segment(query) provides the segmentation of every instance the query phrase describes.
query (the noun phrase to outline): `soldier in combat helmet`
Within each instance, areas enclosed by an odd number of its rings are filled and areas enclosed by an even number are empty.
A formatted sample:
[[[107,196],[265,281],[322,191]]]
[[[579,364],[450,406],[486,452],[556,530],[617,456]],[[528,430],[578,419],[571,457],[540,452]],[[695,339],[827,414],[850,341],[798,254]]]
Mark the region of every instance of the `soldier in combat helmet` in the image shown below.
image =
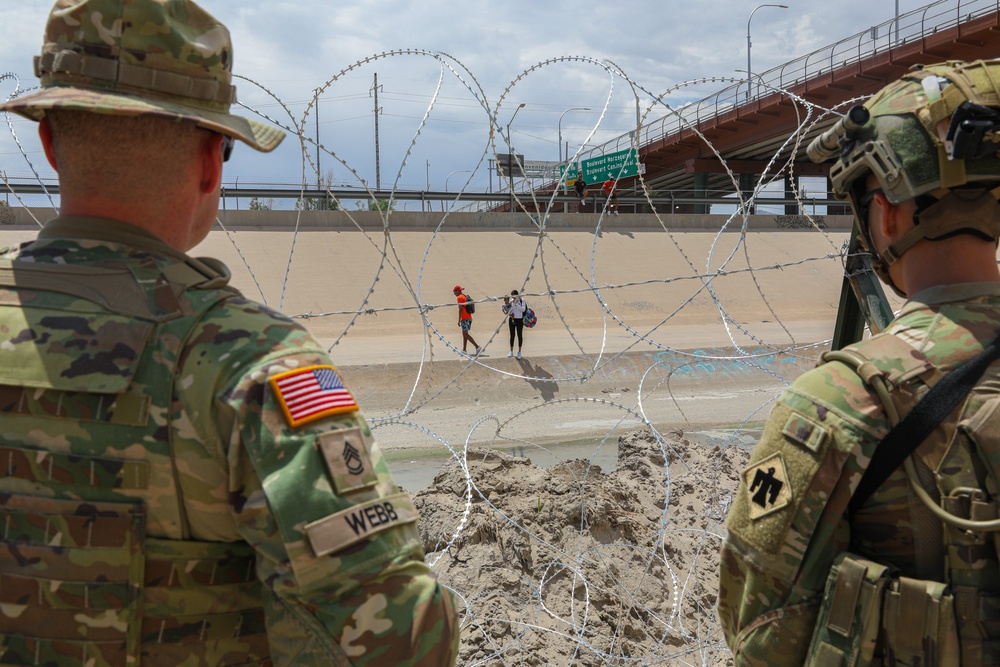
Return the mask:
[[[282,131],[233,115],[232,46],[227,28],[190,0],[59,0],[51,12],[36,69],[42,88],[1,106],[38,122],[43,148],[60,181],[61,212],[30,243],[0,250],[0,508],[0,663],[6,665],[187,666],[248,665],[452,666],[457,655],[458,629],[453,599],[425,565],[413,502],[398,488],[354,399],[324,349],[297,323],[228,287],[229,272],[220,262],[185,254],[206,236],[217,215],[222,169],[236,139],[265,153],[280,144]]]
[[[969,63],[953,62],[916,68],[849,112],[834,129],[830,178],[837,195],[851,200],[862,247],[871,254],[874,271],[907,302],[886,327],[868,339],[825,354],[819,366],[798,378],[778,401],[753,452],[727,517],[728,533],[722,548],[718,613],[722,629],[738,665],[1000,665],[1000,575],[997,495],[1000,491],[1000,407],[995,388],[1000,380],[995,341],[1000,333],[1000,275],[996,260],[1000,231],[1000,60]],[[963,366],[982,360],[986,372],[957,393],[937,425],[911,432],[903,446],[895,437],[911,413],[918,422],[935,385],[961,375]],[[810,147],[814,159],[827,157]]]

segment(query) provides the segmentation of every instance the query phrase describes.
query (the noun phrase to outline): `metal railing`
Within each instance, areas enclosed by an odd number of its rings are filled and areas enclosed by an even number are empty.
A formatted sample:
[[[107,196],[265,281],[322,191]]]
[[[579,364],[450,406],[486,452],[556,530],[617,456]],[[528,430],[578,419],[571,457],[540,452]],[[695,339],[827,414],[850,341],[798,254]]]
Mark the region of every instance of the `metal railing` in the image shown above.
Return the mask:
[[[923,7],[913,10],[754,76],[755,83],[750,100],[746,100],[746,78],[709,96],[685,106],[642,127],[638,145],[644,146],[721,115],[780,90],[784,90],[904,44],[923,39],[941,30],[957,26],[983,16],[1000,11],[1000,0],[938,0]],[[627,133],[582,153],[581,158],[612,153],[632,145],[631,133]]]
[[[367,191],[357,188],[341,188],[323,189],[282,186],[265,183],[229,183],[222,184],[220,211],[248,210],[250,200],[291,200],[288,208],[274,210],[288,210],[301,200],[334,197],[341,202],[351,201],[392,200],[397,202],[396,210],[405,210],[401,204],[408,202],[419,202],[430,211],[432,202],[437,209],[447,207],[457,212],[497,210],[497,204],[510,204],[510,192],[456,192],[421,190]],[[623,212],[652,207],[664,213],[673,212],[678,205],[736,206],[740,203],[732,191],[707,189],[694,192],[689,190],[656,192],[648,199],[640,193],[620,191],[618,200]],[[47,208],[49,195],[58,203],[59,183],[51,179],[34,180],[8,179],[5,188],[7,206],[19,206],[15,194],[29,206],[40,197],[46,197],[41,205]],[[799,200],[789,199],[779,192],[760,192],[753,198],[752,205],[761,208],[799,204],[802,208],[811,212],[818,206],[844,206],[844,201],[822,197],[803,196]],[[518,191],[516,208],[540,206],[544,208],[552,198],[551,193],[536,193],[533,201],[531,191]],[[600,193],[590,193],[586,205],[595,211],[603,208],[606,198]],[[557,194],[552,201],[559,206],[579,203],[579,198],[574,194]],[[0,198],[0,206],[5,200]]]

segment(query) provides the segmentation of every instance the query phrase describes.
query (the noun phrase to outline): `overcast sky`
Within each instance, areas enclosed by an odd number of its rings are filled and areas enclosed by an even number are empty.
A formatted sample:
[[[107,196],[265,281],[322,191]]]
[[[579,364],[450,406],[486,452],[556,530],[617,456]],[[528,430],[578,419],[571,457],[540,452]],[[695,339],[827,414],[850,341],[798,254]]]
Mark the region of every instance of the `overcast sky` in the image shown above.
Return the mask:
[[[724,80],[684,86],[689,81],[710,77],[743,79],[747,60],[747,21],[757,0],[625,0],[617,3],[555,0],[420,0],[413,2],[370,0],[336,3],[296,0],[206,0],[201,4],[230,27],[235,47],[235,72],[261,85],[237,81],[240,102],[314,138],[317,130],[315,112],[302,120],[315,89],[326,86],[319,97],[318,137],[330,154],[320,155],[320,171],[331,174],[335,185],[376,184],[373,80],[377,74],[379,87],[379,178],[383,188],[458,189],[472,176],[473,188],[488,187],[487,158],[492,156],[488,118],[494,113],[502,129],[523,102],[510,129],[515,150],[530,160],[557,160],[559,123],[571,156],[584,144],[598,144],[635,126],[635,98],[626,79],[608,74],[601,61],[615,63],[636,84],[644,112],[654,94],[676,107],[725,88]],[[784,0],[790,8],[761,7],[752,18],[752,70],[760,72],[887,21],[927,4],[912,0]],[[35,86],[30,60],[39,50],[49,3],[39,0],[3,0],[0,21],[6,28],[0,44],[0,70],[18,75],[22,89]],[[290,136],[274,154],[260,155],[240,144],[226,170],[225,181],[281,183],[316,182],[311,165],[303,165],[301,142]],[[39,151],[33,122],[10,120],[33,165],[42,175],[53,175]],[[28,176],[32,171],[9,136],[0,136],[0,167],[9,175]],[[416,49],[449,56],[395,55],[357,64],[369,57],[399,49]],[[13,80],[0,81],[0,91],[5,97],[14,91]],[[496,136],[497,152],[508,152],[502,137]]]

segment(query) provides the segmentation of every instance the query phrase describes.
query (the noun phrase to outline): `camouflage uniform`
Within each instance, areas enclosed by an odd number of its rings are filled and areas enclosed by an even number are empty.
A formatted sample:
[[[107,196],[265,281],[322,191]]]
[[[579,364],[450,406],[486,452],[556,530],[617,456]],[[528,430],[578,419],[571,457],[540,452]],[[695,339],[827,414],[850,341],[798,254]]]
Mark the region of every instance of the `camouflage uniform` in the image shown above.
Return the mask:
[[[59,217],[47,224],[37,240],[4,252],[0,296],[0,409],[4,412],[0,451],[0,502],[6,523],[0,566],[0,664],[65,664],[73,655],[92,665],[174,665],[269,664],[308,665],[450,665],[455,659],[458,637],[450,593],[437,582],[424,563],[412,505],[396,486],[361,414],[353,410],[291,428],[267,379],[278,373],[331,361],[300,325],[228,288],[222,266],[190,259],[137,228],[111,220]],[[345,526],[361,538],[341,550]]]
[[[945,571],[941,523],[932,517],[916,498],[902,469],[896,470],[853,517],[845,516],[847,505],[874,450],[889,429],[882,403],[851,367],[838,361],[825,363],[798,378],[782,396],[768,420],[761,440],[754,450],[727,519],[728,535],[723,547],[718,611],[722,628],[739,665],[801,665],[805,659],[832,563],[845,551],[894,567],[901,576],[945,582],[954,574]],[[925,384],[977,354],[996,337],[1000,322],[1000,284],[968,283],[927,289],[911,298],[885,332],[854,346],[891,380],[902,407],[912,406],[926,390]],[[921,480],[934,479],[930,471],[948,470],[942,463],[958,421],[953,415],[916,451]],[[996,553],[991,547],[979,567],[996,569]],[[980,471],[977,483],[997,485],[994,471]],[[967,425],[977,406],[966,405],[960,419]],[[908,357],[898,355],[900,341],[916,351]],[[1000,450],[985,443],[987,457],[1000,458]],[[925,638],[920,627],[909,629],[918,642]],[[995,663],[996,655],[979,663]]]
[[[0,506],[0,665],[185,665],[452,665],[457,656],[458,630],[451,593],[438,583],[423,559],[412,501],[395,484],[368,427],[325,351],[298,324],[228,288],[229,270],[214,260],[196,260],[140,228],[106,218],[60,217],[47,223],[36,241],[0,251]],[[0,109],[40,121],[52,110],[172,119],[223,135],[222,148],[235,138],[264,153],[278,146],[282,130],[228,113],[235,97],[229,32],[192,0],[58,0],[49,17],[42,53],[34,62],[42,88],[1,104]],[[201,213],[175,223],[193,234]],[[174,197],[196,194],[185,184],[170,184]],[[190,160],[204,160],[207,143]]]

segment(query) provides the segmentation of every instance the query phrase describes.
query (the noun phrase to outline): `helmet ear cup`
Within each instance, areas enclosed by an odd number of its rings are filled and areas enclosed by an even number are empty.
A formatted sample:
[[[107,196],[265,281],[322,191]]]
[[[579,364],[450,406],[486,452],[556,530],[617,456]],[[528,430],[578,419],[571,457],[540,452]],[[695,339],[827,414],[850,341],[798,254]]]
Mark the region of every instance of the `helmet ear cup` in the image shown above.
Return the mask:
[[[1000,126],[1000,110],[966,101],[952,115],[945,138],[945,144],[949,159],[968,160],[986,157],[991,154],[996,155],[998,147],[997,139]]]

